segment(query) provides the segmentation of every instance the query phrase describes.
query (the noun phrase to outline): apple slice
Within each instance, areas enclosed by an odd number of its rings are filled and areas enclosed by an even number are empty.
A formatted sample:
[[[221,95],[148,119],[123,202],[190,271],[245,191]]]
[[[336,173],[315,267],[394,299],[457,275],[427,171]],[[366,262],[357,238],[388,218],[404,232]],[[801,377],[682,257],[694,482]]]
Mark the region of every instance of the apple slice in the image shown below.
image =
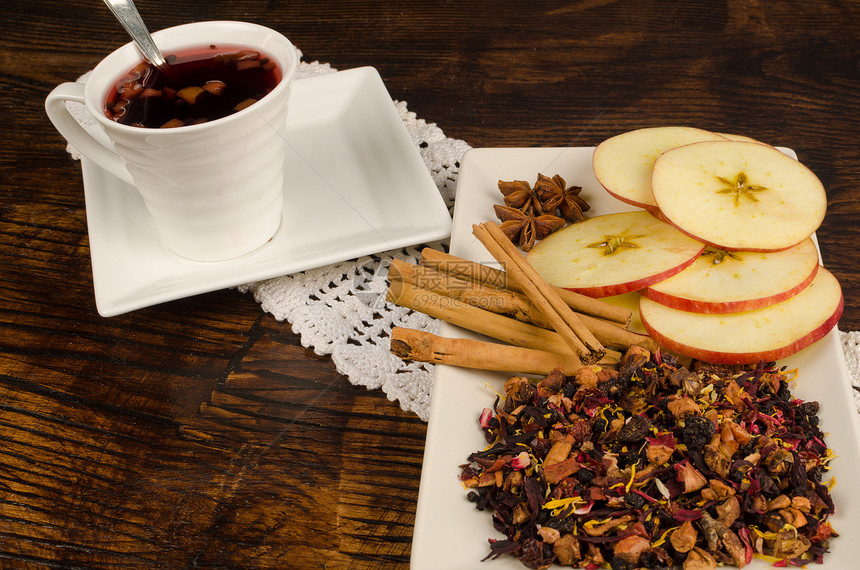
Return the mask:
[[[645,211],[638,211],[597,216],[569,226],[552,234],[540,242],[528,253],[527,260],[548,283],[594,297],[603,297],[635,291],[674,275],[695,261],[704,248],[703,244],[683,234],[668,224],[657,219]]]
[[[749,364],[761,361],[775,361],[791,355],[819,340],[835,326],[843,310],[843,297],[839,283],[829,271],[820,266],[813,282],[799,293],[785,301],[764,308],[738,313],[703,315],[666,307],[644,296],[640,298],[639,310],[643,324],[649,335],[669,351],[715,364]]]
[[[683,232],[716,248],[732,251],[778,251],[795,245],[812,235],[825,217],[826,195],[823,185],[811,170],[774,148],[757,142],[723,141],[709,141],[686,145],[666,151],[655,161],[651,182],[653,196],[664,218]]]
[[[641,293],[650,299],[672,308],[697,313],[726,313],[753,310],[783,301],[795,295],[811,283],[819,266],[818,252],[812,239],[808,238],[799,244],[787,250],[770,253],[748,252],[728,252],[707,248],[693,264],[676,275],[644,289]]]
[[[701,141],[726,140],[721,136],[699,128],[678,126],[645,128],[627,132],[617,135],[604,141],[597,146],[593,155],[593,171],[600,184],[613,196],[626,203],[649,210],[657,210],[657,205],[651,193],[651,171],[657,157],[665,151],[679,146]]]
[[[719,135],[725,138],[733,141],[746,142],[752,142],[762,144],[767,144],[760,141],[751,137],[744,135],[729,133],[720,132]]]

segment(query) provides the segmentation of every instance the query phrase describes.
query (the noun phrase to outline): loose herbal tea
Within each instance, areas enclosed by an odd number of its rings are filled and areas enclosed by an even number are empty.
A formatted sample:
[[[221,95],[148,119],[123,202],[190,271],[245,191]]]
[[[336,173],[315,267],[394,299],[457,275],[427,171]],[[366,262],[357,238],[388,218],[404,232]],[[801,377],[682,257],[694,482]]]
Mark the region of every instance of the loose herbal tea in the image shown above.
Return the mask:
[[[142,62],[123,75],[107,95],[104,110],[106,115],[113,120],[126,125],[151,128],[166,128],[198,124],[228,116],[249,106],[266,95],[279,83],[281,73],[275,62],[257,50],[233,46],[210,45],[167,56],[169,66],[166,74],[148,62]]]
[[[506,381],[504,400],[483,411],[479,421],[490,446],[470,455],[460,475],[478,509],[492,512],[494,526],[505,538],[490,541],[489,559],[514,554],[527,568],[543,568],[555,563],[567,566],[614,569],[690,567],[715,569],[718,565],[746,566],[754,555],[780,565],[802,566],[822,560],[835,533],[828,520],[835,509],[825,477],[832,454],[818,425],[818,403],[796,400],[787,387],[794,373],[776,369],[772,364],[743,369],[696,363],[687,369],[670,357],[632,347],[616,370],[588,365],[569,378],[556,371],[536,384],[521,376]]]

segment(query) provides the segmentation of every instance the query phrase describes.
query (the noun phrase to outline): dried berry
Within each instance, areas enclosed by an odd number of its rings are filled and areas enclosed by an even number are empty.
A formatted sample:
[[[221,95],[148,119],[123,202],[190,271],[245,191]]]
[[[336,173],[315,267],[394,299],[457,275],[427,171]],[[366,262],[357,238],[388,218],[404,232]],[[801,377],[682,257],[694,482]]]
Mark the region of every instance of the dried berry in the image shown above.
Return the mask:
[[[637,493],[633,492],[627,492],[624,497],[624,504],[628,507],[632,509],[640,509],[644,506],[646,501],[643,496]]]
[[[622,559],[622,558],[615,557],[610,560],[610,568],[613,570],[634,570],[635,566],[634,566],[629,562]]]
[[[589,484],[594,477],[594,472],[584,468],[581,468],[576,474],[577,479],[580,483],[585,484]]]
[[[706,417],[692,415],[694,416],[687,416],[684,420],[684,426],[682,431],[684,444],[691,449],[700,449],[711,440],[716,431],[714,424]]]
[[[521,561],[526,567],[535,569],[540,568],[545,564],[543,553],[543,542],[533,538],[528,538],[523,542],[522,549],[522,555],[520,559]]]
[[[541,459],[545,458],[552,446],[552,442],[546,439],[542,438],[535,438],[531,440],[530,444],[532,448],[532,452],[537,458]]]
[[[642,441],[650,431],[652,422],[645,417],[636,415],[629,418],[616,436],[617,441],[629,444]]]

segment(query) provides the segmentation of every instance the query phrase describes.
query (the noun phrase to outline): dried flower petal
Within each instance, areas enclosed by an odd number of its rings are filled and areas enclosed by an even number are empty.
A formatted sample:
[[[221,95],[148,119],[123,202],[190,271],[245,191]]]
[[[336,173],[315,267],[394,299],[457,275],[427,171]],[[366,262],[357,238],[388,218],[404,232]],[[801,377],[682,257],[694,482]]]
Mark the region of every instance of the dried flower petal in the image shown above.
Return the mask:
[[[523,451],[516,456],[511,462],[511,468],[517,470],[525,469],[530,466],[531,462],[528,452]]]

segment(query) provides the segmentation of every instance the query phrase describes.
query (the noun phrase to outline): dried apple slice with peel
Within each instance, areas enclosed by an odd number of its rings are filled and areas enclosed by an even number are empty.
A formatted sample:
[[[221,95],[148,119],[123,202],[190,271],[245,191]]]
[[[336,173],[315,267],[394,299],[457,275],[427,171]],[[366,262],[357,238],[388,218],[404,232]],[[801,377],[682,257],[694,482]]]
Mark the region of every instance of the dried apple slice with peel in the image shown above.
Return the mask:
[[[645,330],[662,346],[673,352],[716,364],[749,364],[761,361],[775,361],[789,356],[814,343],[834,328],[843,310],[843,298],[840,284],[829,271],[820,267],[812,283],[796,295],[782,302],[759,309],[737,313],[703,315],[667,307],[644,296],[640,298],[639,311]]]
[[[726,139],[722,136],[702,129],[682,126],[644,128],[623,133],[603,141],[596,147],[593,157],[593,170],[596,177],[609,194],[626,203],[649,210],[657,210],[657,205],[651,193],[651,171],[656,159],[664,152],[670,149],[695,142]]]
[[[652,192],[663,218],[683,232],[716,248],[732,251],[778,251],[792,247],[812,235],[823,220],[826,208],[826,194],[820,180],[804,165],[770,146],[754,142],[728,141],[706,141],[678,147],[665,152],[655,161],[651,182]]]
[[[796,246],[779,252],[729,252],[707,248],[692,265],[672,277],[652,285],[641,292],[644,296],[668,307],[696,313],[727,313],[753,310],[783,301],[795,295],[811,283],[819,266],[819,256],[813,240],[808,238]]]
[[[528,254],[527,260],[544,279],[551,284],[594,297],[618,295],[638,290],[676,274],[695,261],[705,245],[687,236],[643,210],[597,216],[569,226],[552,234],[537,244]]]

